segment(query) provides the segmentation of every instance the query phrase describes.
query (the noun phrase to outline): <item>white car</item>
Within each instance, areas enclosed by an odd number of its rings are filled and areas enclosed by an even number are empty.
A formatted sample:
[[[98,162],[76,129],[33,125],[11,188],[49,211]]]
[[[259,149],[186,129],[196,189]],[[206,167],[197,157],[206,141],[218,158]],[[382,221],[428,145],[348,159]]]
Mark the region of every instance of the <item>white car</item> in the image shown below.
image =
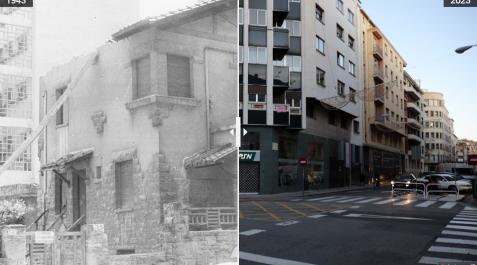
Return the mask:
[[[432,189],[454,190],[458,189],[459,192],[472,190],[472,184],[470,180],[464,179],[456,179],[455,175],[442,173],[436,173],[438,174],[433,174],[417,179],[417,181],[427,184],[438,184],[436,185],[429,185],[427,190]]]

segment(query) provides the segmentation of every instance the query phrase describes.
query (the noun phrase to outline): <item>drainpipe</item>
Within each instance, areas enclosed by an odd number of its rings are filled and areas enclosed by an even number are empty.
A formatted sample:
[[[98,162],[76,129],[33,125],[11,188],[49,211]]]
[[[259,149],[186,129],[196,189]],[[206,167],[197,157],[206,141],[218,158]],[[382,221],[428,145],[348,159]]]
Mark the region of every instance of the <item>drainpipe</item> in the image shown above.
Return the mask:
[[[208,51],[211,49],[206,47],[205,49],[204,47],[205,60],[204,64],[205,78],[205,105],[206,109],[205,113],[206,117],[206,143],[207,149],[211,149],[210,124],[210,105],[209,90],[209,86],[208,65]]]
[[[47,205],[46,201],[47,189],[48,182],[47,175],[46,171],[44,177],[43,182],[43,187],[44,187],[42,195],[43,197],[43,212],[46,211]],[[43,161],[43,165],[47,163],[47,153],[48,149],[47,140],[47,133],[48,131],[47,126],[44,129],[43,143],[44,145],[43,149],[44,149]],[[43,97],[43,113],[44,117],[46,116],[47,112],[47,91],[45,90],[42,97]],[[45,230],[47,221],[47,217],[46,213],[43,217],[43,230]]]

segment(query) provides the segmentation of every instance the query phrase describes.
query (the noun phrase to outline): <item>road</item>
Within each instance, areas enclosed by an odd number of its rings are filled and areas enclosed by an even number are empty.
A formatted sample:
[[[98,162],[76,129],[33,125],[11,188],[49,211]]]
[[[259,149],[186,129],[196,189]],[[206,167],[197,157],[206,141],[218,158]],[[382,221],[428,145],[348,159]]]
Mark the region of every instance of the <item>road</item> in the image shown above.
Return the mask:
[[[263,200],[259,196],[240,200],[240,264],[306,265],[313,264],[323,265],[330,264],[378,265],[389,264],[436,264],[440,262],[453,262],[477,260],[477,209],[455,200],[455,195],[435,196],[425,199],[420,195],[405,193],[393,194],[387,189],[335,193],[328,195],[292,199],[288,197]]]

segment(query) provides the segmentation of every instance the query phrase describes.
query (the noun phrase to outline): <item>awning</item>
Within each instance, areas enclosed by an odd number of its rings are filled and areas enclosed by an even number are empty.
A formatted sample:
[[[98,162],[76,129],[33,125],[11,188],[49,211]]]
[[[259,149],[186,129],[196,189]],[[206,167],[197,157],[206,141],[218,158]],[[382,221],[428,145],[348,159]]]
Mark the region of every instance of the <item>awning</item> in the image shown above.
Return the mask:
[[[94,151],[94,148],[88,148],[82,150],[71,152],[53,162],[48,163],[42,166],[40,170],[48,170],[63,167],[67,164],[75,161],[79,159],[84,158],[91,155]]]
[[[229,144],[223,145],[219,147],[213,148],[212,149],[200,152],[193,155],[184,159],[184,167],[187,169],[192,168],[196,168],[210,166],[217,164],[221,160],[233,153],[237,151],[237,148],[230,143]]]

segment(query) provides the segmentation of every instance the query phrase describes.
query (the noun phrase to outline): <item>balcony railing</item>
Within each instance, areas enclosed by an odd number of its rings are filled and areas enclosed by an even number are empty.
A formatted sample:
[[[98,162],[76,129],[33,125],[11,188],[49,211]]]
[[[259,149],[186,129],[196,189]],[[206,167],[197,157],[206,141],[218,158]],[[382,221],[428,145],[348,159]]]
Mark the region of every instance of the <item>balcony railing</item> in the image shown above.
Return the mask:
[[[375,88],[375,101],[384,104],[385,102],[385,90],[384,85],[377,85]]]
[[[414,134],[409,134],[407,135],[408,139],[408,140],[412,141],[419,142],[419,143],[423,141],[422,138]]]
[[[404,127],[402,123],[397,123],[399,122],[392,121],[389,119],[384,115],[380,115],[375,117],[375,123],[379,124],[387,128],[388,129],[393,130],[402,134],[403,134],[402,130],[403,132]]]
[[[421,110],[417,104],[413,102],[407,102],[406,104],[407,108],[415,111],[416,112],[421,112]]]
[[[374,68],[373,74],[374,78],[378,78],[381,82],[384,82],[384,75],[383,71],[380,67],[376,66]]]
[[[189,211],[189,227],[191,231],[214,230],[228,230],[235,229],[237,224],[237,217],[236,208],[226,207],[212,207],[208,208],[191,208]]]
[[[417,129],[421,129],[421,125],[422,126],[420,122],[417,120],[413,118],[407,118],[407,124]]]
[[[249,110],[261,110],[266,111],[266,106],[268,105],[264,102],[249,102],[248,107]]]
[[[276,60],[282,60],[284,56],[285,56],[289,49],[289,33],[288,29],[280,28],[274,28],[273,31],[273,59]]]
[[[376,59],[382,60],[383,58],[383,52],[382,48],[376,45],[374,45],[373,48],[373,54]]]
[[[301,115],[302,113],[301,107],[293,106],[294,107],[290,106],[290,115]]]

